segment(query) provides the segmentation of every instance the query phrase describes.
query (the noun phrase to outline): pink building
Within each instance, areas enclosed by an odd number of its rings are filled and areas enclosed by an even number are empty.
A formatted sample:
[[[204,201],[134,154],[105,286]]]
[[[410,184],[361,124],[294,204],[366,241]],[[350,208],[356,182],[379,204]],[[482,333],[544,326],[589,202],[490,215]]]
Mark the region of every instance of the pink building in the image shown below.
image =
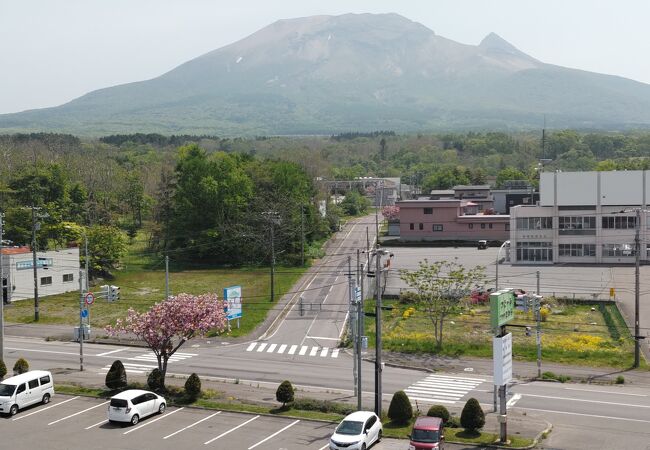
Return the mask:
[[[407,241],[460,240],[474,241],[483,240],[504,241],[509,239],[510,233],[510,215],[487,215],[479,212],[477,204],[471,201],[452,199],[442,199],[440,200],[410,200],[400,201],[395,204],[400,207],[400,239]]]

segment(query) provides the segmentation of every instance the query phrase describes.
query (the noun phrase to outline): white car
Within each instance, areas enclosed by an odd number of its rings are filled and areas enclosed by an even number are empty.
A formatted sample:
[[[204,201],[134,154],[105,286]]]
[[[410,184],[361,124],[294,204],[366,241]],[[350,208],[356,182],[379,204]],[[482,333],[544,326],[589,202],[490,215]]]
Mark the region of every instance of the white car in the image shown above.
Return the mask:
[[[382,426],[381,421],[375,413],[366,411],[359,411],[346,416],[336,429],[330,440],[329,448],[332,450],[366,450],[381,439],[382,435]]]
[[[15,415],[21,409],[40,402],[46,405],[55,394],[53,384],[52,374],[48,371],[34,370],[3,380],[0,384],[0,413]]]
[[[108,420],[111,422],[126,422],[135,425],[143,418],[156,413],[164,413],[166,406],[166,402],[164,398],[152,392],[143,390],[132,389],[120,393],[112,397],[108,409]]]

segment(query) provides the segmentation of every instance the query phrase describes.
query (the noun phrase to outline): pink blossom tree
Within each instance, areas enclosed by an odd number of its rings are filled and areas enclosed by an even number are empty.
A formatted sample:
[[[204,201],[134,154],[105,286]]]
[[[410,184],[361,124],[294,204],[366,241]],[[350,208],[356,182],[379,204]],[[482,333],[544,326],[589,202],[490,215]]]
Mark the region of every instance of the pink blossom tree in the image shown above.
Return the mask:
[[[395,221],[399,220],[399,214],[400,210],[399,206],[393,205],[389,206],[385,206],[382,210],[382,216],[389,221]]]
[[[107,326],[106,330],[109,335],[114,336],[124,333],[134,335],[145,342],[157,357],[158,367],[162,376],[162,384],[163,388],[169,358],[187,341],[195,337],[203,336],[210,330],[216,329],[221,332],[225,329],[227,320],[225,315],[223,301],[219,300],[216,294],[209,293],[196,296],[188,294],[180,294],[154,305],[147,312],[139,313],[130,308],[125,319],[118,319],[115,326]]]

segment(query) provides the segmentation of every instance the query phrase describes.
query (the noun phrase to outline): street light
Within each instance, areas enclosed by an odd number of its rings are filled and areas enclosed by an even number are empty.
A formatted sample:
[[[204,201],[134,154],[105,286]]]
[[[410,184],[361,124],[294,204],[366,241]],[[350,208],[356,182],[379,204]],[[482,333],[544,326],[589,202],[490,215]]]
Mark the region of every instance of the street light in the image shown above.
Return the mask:
[[[499,289],[498,281],[499,279],[498,267],[499,267],[500,254],[502,249],[507,246],[509,249],[510,245],[510,240],[506,240],[500,247],[497,253],[495,267],[496,267],[495,286],[495,291],[498,291]]]
[[[83,236],[84,240],[84,244],[85,266],[85,291],[88,292],[89,288],[89,268],[88,242],[87,235],[85,229],[81,227],[79,228],[66,225],[64,228],[72,230],[80,230]]]

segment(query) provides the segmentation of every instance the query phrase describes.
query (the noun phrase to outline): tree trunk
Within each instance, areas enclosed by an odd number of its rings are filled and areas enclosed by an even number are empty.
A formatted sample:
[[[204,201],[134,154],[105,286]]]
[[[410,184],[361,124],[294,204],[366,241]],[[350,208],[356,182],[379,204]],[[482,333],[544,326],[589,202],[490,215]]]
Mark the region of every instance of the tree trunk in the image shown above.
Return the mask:
[[[168,362],[169,357],[170,356],[165,353],[162,357],[161,381],[161,388],[164,392],[165,388],[165,383],[166,373]]]
[[[438,348],[441,349],[442,348],[443,340],[443,330],[444,316],[439,317],[439,325],[437,328],[439,335],[437,339]]]

